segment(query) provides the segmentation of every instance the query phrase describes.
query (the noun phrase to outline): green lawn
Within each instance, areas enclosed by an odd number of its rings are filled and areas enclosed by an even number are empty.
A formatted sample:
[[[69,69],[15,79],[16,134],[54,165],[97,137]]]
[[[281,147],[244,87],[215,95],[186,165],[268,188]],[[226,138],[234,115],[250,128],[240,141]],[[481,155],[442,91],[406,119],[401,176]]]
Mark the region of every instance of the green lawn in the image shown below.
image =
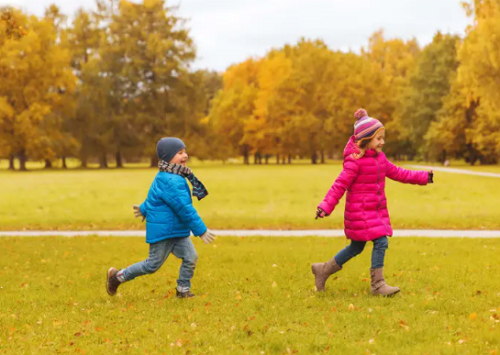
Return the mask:
[[[104,288],[106,269],[111,266],[122,267],[145,258],[148,249],[142,238],[54,238],[0,238],[0,354],[201,354],[484,354],[495,355],[500,348],[500,290],[499,239],[451,239],[397,238],[391,239],[386,261],[386,278],[389,283],[401,287],[402,293],[391,299],[373,297],[369,293],[369,265],[371,246],[327,283],[327,291],[321,295],[314,292],[309,263],[328,259],[347,243],[343,238],[219,238],[216,243],[208,246],[194,239],[200,258],[193,282],[193,291],[199,296],[188,300],[175,299],[172,295],[180,261],[172,256],[156,274],[139,278],[120,287],[117,297],[108,297]]]
[[[143,201],[157,170],[142,168],[104,170],[30,171],[25,173],[0,171],[0,184],[2,191],[0,202],[0,230],[29,229],[115,229],[143,229],[144,225],[132,217],[132,205]],[[199,162],[194,165],[195,174],[208,186],[211,195],[201,202],[195,201],[195,206],[209,227],[215,229],[308,229],[343,228],[343,200],[329,219],[314,221],[316,206],[322,199],[342,168],[339,162],[326,165],[297,164],[289,166],[249,166]],[[491,229],[500,228],[500,179],[470,176],[436,172],[436,184],[425,187],[405,185],[387,180],[387,193],[392,221],[394,228],[438,228]]]

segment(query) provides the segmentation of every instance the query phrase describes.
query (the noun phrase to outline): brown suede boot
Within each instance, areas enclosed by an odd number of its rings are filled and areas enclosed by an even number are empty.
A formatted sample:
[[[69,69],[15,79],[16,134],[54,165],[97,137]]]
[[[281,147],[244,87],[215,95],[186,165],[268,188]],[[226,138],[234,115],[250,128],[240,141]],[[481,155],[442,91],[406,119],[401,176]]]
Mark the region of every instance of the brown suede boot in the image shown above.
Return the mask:
[[[376,269],[370,269],[371,281],[371,293],[374,295],[378,295],[390,297],[401,291],[398,287],[394,287],[387,285],[384,279],[383,274],[383,268],[378,268]]]
[[[112,267],[108,270],[107,275],[106,288],[107,292],[110,296],[114,296],[116,294],[117,290],[117,289],[121,283],[120,282],[117,278],[116,275],[119,270],[113,267]]]
[[[315,284],[318,291],[325,291],[325,285],[328,278],[333,274],[337,272],[343,268],[337,264],[334,258],[333,258],[328,261],[324,263],[315,263],[311,265],[312,272],[315,276]]]

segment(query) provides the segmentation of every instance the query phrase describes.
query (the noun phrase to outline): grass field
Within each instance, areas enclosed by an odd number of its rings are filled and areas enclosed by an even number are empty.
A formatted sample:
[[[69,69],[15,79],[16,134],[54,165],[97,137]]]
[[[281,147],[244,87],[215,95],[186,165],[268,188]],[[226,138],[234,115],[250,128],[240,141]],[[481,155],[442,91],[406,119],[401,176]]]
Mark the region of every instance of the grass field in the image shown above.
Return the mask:
[[[0,171],[0,184],[2,191],[0,202],[0,230],[32,229],[57,230],[78,229],[143,229],[144,225],[133,217],[131,205],[144,201],[151,182],[156,174],[157,169],[127,168],[129,169],[48,171],[41,170],[24,173]],[[208,187],[211,195],[201,202],[195,201],[195,206],[209,227],[213,229],[308,229],[343,228],[343,200],[329,219],[314,221],[315,209],[341,170],[340,162],[328,165],[299,164],[288,166],[249,166],[212,163],[195,163],[194,167],[196,174]],[[387,181],[387,192],[393,228],[479,229],[491,229],[500,228],[500,187],[500,179],[470,176],[436,172],[436,184],[425,187],[413,186]]]
[[[216,243],[208,246],[194,239],[200,258],[193,282],[193,290],[198,296],[187,301],[172,297],[180,261],[173,257],[154,275],[142,277],[120,287],[118,296],[110,298],[103,287],[108,266],[122,267],[145,258],[147,248],[142,238],[54,238],[0,238],[0,354],[239,354],[498,354],[500,349],[500,266],[498,262],[500,239],[451,239],[393,238],[386,259],[386,279],[390,284],[400,286],[403,292],[392,299],[369,296],[369,264],[371,248],[347,264],[335,279],[329,280],[325,294],[314,293],[310,262],[327,260],[347,243],[343,238],[219,238]]]

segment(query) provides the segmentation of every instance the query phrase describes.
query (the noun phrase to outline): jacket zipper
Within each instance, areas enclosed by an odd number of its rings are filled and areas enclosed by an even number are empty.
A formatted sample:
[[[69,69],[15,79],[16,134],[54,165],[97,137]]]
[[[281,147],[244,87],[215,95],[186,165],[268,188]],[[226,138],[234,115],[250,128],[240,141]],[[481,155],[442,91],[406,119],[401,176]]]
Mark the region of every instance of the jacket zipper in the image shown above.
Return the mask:
[[[389,231],[387,226],[380,216],[379,209],[381,201],[380,196],[380,189],[379,184],[380,170],[379,161],[378,163],[377,157],[374,157],[375,160],[377,165],[377,195],[378,199],[377,212],[378,217],[380,220],[384,225],[386,229],[387,234],[389,234]]]

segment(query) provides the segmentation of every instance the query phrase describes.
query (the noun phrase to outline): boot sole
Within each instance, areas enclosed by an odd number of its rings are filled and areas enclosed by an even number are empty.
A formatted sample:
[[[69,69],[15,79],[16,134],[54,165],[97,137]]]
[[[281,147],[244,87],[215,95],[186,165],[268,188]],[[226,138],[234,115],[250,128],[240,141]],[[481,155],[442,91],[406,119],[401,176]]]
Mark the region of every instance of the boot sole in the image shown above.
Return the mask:
[[[399,290],[391,294],[386,296],[387,297],[393,297],[401,291]]]
[[[372,293],[374,292],[370,293],[374,296],[379,296],[384,297],[391,298],[393,297],[401,291],[402,290],[399,290],[395,292],[387,295],[380,294],[378,293]]]
[[[117,293],[111,293],[109,289],[109,280],[112,275],[111,272],[112,272],[114,268],[113,267],[109,269],[108,269],[107,273],[106,282],[106,289],[107,293],[111,296],[113,296]]]

